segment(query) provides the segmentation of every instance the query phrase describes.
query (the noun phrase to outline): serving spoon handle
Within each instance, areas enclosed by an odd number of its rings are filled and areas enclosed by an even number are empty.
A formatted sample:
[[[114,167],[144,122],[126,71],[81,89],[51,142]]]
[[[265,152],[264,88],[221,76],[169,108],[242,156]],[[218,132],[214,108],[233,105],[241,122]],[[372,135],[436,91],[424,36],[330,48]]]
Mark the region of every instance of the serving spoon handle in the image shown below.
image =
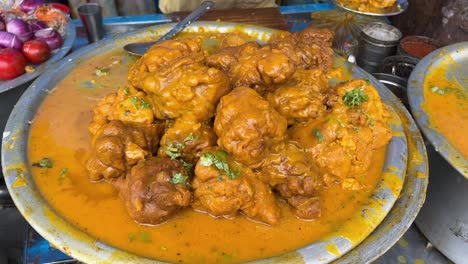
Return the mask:
[[[137,56],[141,56],[153,45],[162,41],[169,39],[173,37],[177,34],[195,21],[204,14],[215,6],[215,3],[211,1],[205,1],[200,4],[201,5],[197,8],[165,34],[156,41],[135,43],[131,43],[124,46],[124,50],[133,55]]]

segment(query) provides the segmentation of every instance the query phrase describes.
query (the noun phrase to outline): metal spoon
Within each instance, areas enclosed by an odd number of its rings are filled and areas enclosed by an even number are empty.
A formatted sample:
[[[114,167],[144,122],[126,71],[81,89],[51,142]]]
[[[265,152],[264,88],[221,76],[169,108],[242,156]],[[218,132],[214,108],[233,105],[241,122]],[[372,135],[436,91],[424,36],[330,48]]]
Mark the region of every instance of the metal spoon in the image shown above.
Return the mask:
[[[189,25],[200,17],[215,6],[215,3],[211,1],[205,1],[201,3],[199,7],[192,12],[185,18],[177,24],[170,30],[160,38],[156,41],[135,43],[128,44],[124,46],[124,50],[133,55],[137,56],[141,56],[153,45],[160,42],[171,38],[187,27]]]

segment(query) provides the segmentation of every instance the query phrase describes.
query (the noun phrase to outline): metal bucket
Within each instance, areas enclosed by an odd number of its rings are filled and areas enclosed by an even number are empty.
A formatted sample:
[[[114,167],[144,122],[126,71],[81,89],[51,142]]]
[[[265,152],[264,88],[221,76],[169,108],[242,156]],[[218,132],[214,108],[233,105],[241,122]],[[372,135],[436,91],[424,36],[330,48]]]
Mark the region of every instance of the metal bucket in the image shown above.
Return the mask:
[[[376,88],[384,101],[393,110],[395,122],[392,126],[394,137],[387,150],[386,168],[402,181],[401,196],[395,195],[395,187],[389,185],[383,180],[379,183],[369,201],[380,207],[387,215],[385,219],[371,217],[359,222],[363,229],[358,240],[349,240],[344,230],[338,230],[323,239],[284,255],[258,261],[258,263],[277,263],[285,260],[312,263],[326,263],[334,260],[349,252],[343,259],[357,257],[364,262],[372,261],[383,253],[395,243],[411,224],[423,202],[427,183],[427,161],[424,147],[412,120],[400,101],[387,89],[373,77],[358,67],[345,62],[342,58],[337,58],[335,63],[349,70],[354,78],[369,79]],[[80,50],[63,59],[59,70],[47,72],[33,83],[15,107],[9,120],[3,138],[3,150],[2,159],[8,187],[17,206],[28,221],[41,235],[57,247],[73,257],[86,262],[102,262],[125,263],[131,262],[148,263],[156,261],[135,255],[97,240],[64,219],[49,205],[36,186],[27,162],[27,155],[29,128],[28,121],[33,119],[40,104],[59,81],[82,62],[99,54],[122,46],[130,42],[166,32],[173,24],[161,26],[155,26],[137,32],[103,40]],[[216,22],[197,22],[188,27],[188,31],[244,32],[255,37],[260,41],[266,41],[276,31],[262,27]],[[361,219],[368,214],[370,205],[363,205],[362,210],[356,213],[356,217]],[[339,254],[332,254],[326,249],[328,244],[336,246]],[[342,228],[354,229],[357,225],[354,221],[351,225],[343,224]],[[14,183],[19,179],[27,184],[14,188]],[[382,223],[368,239],[364,238],[377,227],[383,219]],[[395,202],[397,206],[392,208]]]
[[[396,53],[398,42],[402,35],[402,33],[396,28],[387,24],[379,22],[374,22],[366,25],[362,30],[359,37],[359,44],[357,54],[356,53],[357,64],[365,70],[371,73],[378,72],[384,58],[394,55]]]

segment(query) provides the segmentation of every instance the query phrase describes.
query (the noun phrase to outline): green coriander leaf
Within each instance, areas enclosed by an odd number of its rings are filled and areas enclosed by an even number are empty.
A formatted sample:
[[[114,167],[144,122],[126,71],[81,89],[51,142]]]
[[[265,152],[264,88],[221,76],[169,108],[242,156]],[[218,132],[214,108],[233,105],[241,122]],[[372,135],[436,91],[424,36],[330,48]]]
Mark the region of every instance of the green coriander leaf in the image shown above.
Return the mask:
[[[430,89],[431,91],[440,95],[445,95],[447,91],[446,89],[441,88],[437,86],[432,86]]]
[[[201,164],[202,165],[206,167],[210,166],[215,163],[213,162],[216,160],[216,156],[214,154],[210,153],[205,153],[201,156],[200,160]]]
[[[186,143],[186,142],[194,140],[195,137],[194,137],[193,133],[190,133],[184,140],[183,142]]]
[[[353,130],[357,132],[361,131],[360,130],[360,128],[358,127],[353,127]]]
[[[68,168],[62,168],[60,172],[59,179],[59,183],[62,184],[65,178],[68,173]]]
[[[143,99],[140,99],[140,106],[145,109],[151,109],[151,105]]]
[[[187,185],[188,182],[187,181],[189,177],[184,175],[180,173],[175,173],[170,180],[171,183],[176,184],[182,184]]]
[[[216,149],[216,154],[217,158],[224,162],[228,161],[227,160],[228,155],[227,152],[223,151],[225,150],[218,149],[217,151]]]
[[[138,98],[136,97],[132,97],[131,96],[130,101],[134,106],[136,110],[137,109],[138,111],[138,106],[137,101],[138,103]]]
[[[318,139],[318,143],[322,143],[323,139],[323,135],[322,134],[317,128],[314,128],[313,132],[317,139]]]
[[[181,160],[182,163],[184,168],[187,172],[187,173],[191,175],[192,173],[193,168],[193,164],[185,162],[184,160]]]
[[[49,158],[45,157],[47,158],[43,158],[37,162],[32,164],[32,166],[42,168],[52,168],[53,166],[53,160]]]
[[[181,157],[181,154],[179,153],[179,149],[172,144],[171,144],[166,147],[166,152],[165,150],[166,155],[170,157],[173,160],[178,158]]]
[[[129,91],[128,87],[125,87],[123,90],[124,94],[129,95]]]
[[[348,106],[348,107],[353,108],[360,106],[362,102],[368,101],[369,99],[368,95],[365,94],[361,89],[357,88],[354,89],[345,93],[342,97],[343,103]]]
[[[104,67],[101,68],[97,67],[95,71],[95,74],[98,76],[104,76],[108,74],[109,70],[108,68],[104,68]]]
[[[128,234],[128,240],[131,242],[137,241],[147,243],[153,242],[152,241],[150,234],[145,232],[141,232],[139,233],[132,233]]]
[[[234,179],[237,178],[240,173],[240,172],[232,170],[227,162],[227,153],[222,150],[218,150],[217,149],[216,154],[208,153],[204,153],[200,159],[201,165],[206,166],[213,166],[220,171],[224,172],[230,179]],[[221,174],[221,179],[218,175],[218,180],[222,180],[222,176]]]

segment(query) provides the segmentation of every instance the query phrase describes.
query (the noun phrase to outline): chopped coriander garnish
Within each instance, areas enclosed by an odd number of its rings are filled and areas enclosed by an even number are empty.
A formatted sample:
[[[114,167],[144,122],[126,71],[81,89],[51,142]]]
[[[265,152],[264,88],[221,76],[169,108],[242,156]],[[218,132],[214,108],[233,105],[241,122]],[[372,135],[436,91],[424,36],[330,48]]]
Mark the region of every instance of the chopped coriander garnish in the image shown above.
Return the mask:
[[[187,172],[187,173],[191,174],[192,173],[193,165],[193,164],[185,162],[185,161],[181,159],[182,164],[185,169]]]
[[[105,67],[101,68],[97,67],[95,71],[95,74],[98,76],[104,76],[108,74],[109,70],[108,68],[103,68]]]
[[[68,172],[68,168],[62,168],[60,172],[59,179],[59,183],[62,184]]]
[[[179,152],[179,148],[175,147],[173,144],[169,144],[166,148],[166,149],[165,153],[173,160],[178,158],[182,156],[181,155]]]
[[[151,105],[143,99],[140,99],[140,106],[145,109],[150,109],[151,107]]]
[[[430,89],[431,91],[440,95],[445,95],[447,91],[446,89],[441,88],[437,86],[432,86]]]
[[[203,154],[200,159],[201,165],[206,166],[213,166],[217,169],[224,172],[230,179],[234,179],[237,178],[240,173],[239,171],[235,171],[231,168],[230,167],[227,162],[227,153],[222,150],[217,150],[215,154],[211,153],[208,152]],[[220,178],[218,175],[218,180],[220,180]],[[222,174],[221,176],[221,181],[222,179]]]
[[[190,185],[188,181],[189,177],[184,175],[180,173],[175,173],[170,180],[171,183],[176,184],[182,184],[188,186]]]
[[[190,133],[184,140],[183,142],[186,143],[186,142],[194,140],[195,138],[193,134],[194,133]]]
[[[430,92],[436,93],[440,95],[445,95],[450,93],[454,94],[457,98],[464,100],[466,100],[467,96],[467,92],[463,88],[461,89],[451,87],[447,87],[443,88],[436,86],[431,86],[430,90],[432,91]]]
[[[124,87],[123,92],[125,93],[123,94],[129,95],[129,91],[128,87]]]
[[[140,232],[142,233],[132,233],[128,234],[128,240],[131,242],[138,241],[148,243],[152,242],[152,240],[150,234],[145,232]]]
[[[134,105],[135,109],[138,109],[138,105],[137,104],[138,98],[136,97],[131,97],[130,100],[130,102]]]
[[[362,102],[368,101],[369,99],[368,95],[365,94],[361,89],[357,88],[354,89],[345,93],[342,97],[343,103],[349,107],[354,108],[360,106]]]
[[[32,164],[32,166],[42,168],[52,168],[53,166],[53,160],[49,158],[45,157],[47,158],[43,158],[37,162]]]
[[[316,128],[314,128],[313,132],[315,136],[318,140],[318,143],[322,143],[323,139],[323,136],[321,132]]]
[[[174,143],[169,144],[166,148],[166,155],[168,155],[171,159],[175,159],[181,157],[180,150],[185,148],[186,146],[185,144],[189,141],[193,140],[195,138],[191,132],[183,141],[182,143],[178,143],[172,144]],[[191,164],[190,164],[190,165],[194,166]]]
[[[353,127],[353,130],[357,132],[361,131],[360,130],[360,128],[358,127]]]

